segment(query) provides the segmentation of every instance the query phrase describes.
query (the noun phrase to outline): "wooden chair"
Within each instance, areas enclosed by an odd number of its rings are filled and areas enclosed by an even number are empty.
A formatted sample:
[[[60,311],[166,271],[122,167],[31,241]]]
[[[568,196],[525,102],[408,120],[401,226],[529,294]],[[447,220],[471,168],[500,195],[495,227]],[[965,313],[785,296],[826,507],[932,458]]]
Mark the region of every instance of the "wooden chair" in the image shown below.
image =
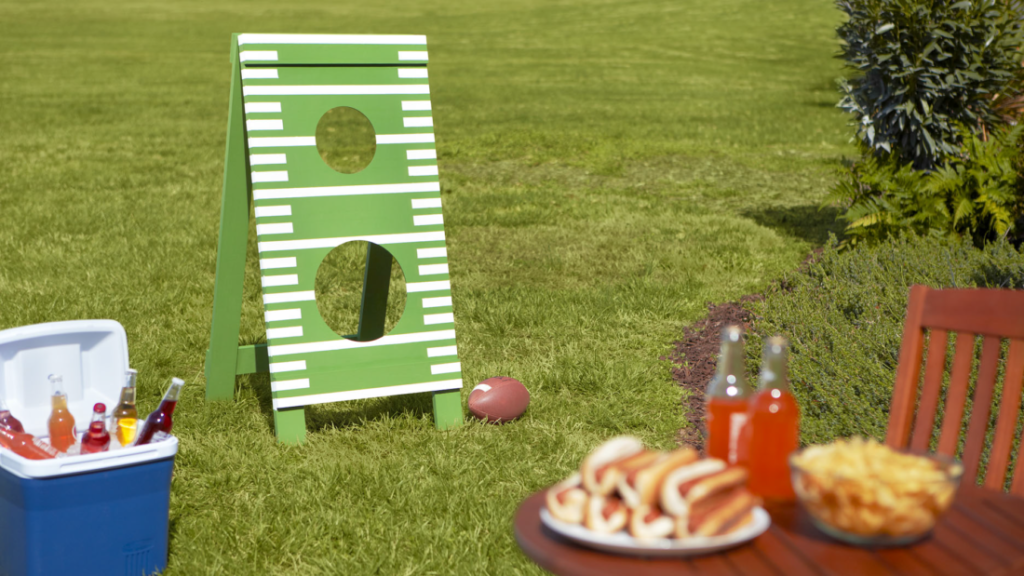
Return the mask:
[[[963,483],[975,484],[986,437],[1001,350],[1001,338],[1009,338],[1010,342],[996,427],[984,482],[986,488],[1000,490],[1004,487],[1021,404],[1022,383],[1024,379],[1024,290],[976,289],[933,290],[925,286],[916,285],[911,288],[889,420],[886,443],[893,447],[924,451],[929,449],[942,386],[949,332],[958,333],[945,402],[945,409],[936,452],[950,456],[956,455],[973,362],[976,336],[983,336],[982,351],[971,414],[962,456],[964,467]],[[1010,493],[1024,496],[1024,441],[1018,454]],[[918,384],[921,369],[926,329],[929,333],[929,347],[924,382],[918,403]]]

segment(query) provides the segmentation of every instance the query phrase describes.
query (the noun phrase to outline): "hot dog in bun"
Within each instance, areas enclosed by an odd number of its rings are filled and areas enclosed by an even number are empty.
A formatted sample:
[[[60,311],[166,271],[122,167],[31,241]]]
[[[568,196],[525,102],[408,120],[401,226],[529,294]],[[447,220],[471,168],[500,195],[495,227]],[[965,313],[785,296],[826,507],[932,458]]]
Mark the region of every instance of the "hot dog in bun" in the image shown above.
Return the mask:
[[[636,508],[643,504],[651,506],[658,504],[660,496],[660,489],[667,476],[674,471],[697,461],[698,457],[697,451],[690,447],[684,447],[666,454],[660,454],[649,462],[642,466],[634,468],[620,475],[617,485],[618,491],[626,505],[631,508]]]
[[[617,532],[627,525],[629,518],[629,509],[623,504],[619,498],[612,496],[591,495],[587,504],[584,524],[586,528],[594,532],[607,534]]]
[[[585,515],[586,505],[589,498],[587,493],[581,486],[581,475],[577,472],[567,479],[550,488],[546,494],[546,502],[547,508],[551,515],[557,519],[566,523],[577,524],[582,523]]]
[[[629,524],[629,532],[636,539],[655,539],[671,537],[676,530],[675,519],[670,516],[663,514],[659,508],[646,504],[642,504],[631,512]]]
[[[581,466],[582,483],[585,489],[591,494],[605,496],[612,493],[616,486],[620,476],[637,466],[641,466],[657,457],[657,453],[646,451],[640,439],[628,436],[620,436],[611,439],[595,449],[584,460]]]
[[[753,509],[760,501],[744,488],[739,487],[704,500],[691,508],[689,516],[676,516],[675,537],[680,538],[695,536],[720,536],[737,530],[753,520]]]
[[[748,475],[746,469],[739,467],[728,468],[724,461],[710,458],[697,461],[687,466],[677,468],[669,473],[660,487],[660,504],[663,510],[674,516],[686,516],[695,503],[721,492],[745,485]]]

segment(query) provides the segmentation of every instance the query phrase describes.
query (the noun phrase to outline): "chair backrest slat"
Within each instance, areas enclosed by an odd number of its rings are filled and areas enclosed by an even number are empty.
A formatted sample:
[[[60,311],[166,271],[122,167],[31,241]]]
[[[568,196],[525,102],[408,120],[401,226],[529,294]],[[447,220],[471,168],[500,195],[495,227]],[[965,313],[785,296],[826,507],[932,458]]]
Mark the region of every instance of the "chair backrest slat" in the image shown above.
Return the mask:
[[[964,482],[975,483],[985,451],[1004,337],[1010,340],[992,444],[984,477],[984,485],[991,489],[1004,489],[1014,444],[1019,445],[1010,492],[1024,497],[1024,441],[1017,437],[1018,421],[1024,398],[1024,290],[986,289],[962,289],[936,290],[916,285],[911,288],[885,443],[893,447],[924,451],[930,448],[940,403],[944,405],[936,452],[951,457],[957,457],[975,357],[976,337],[983,336],[982,350],[963,450],[960,456],[964,464]],[[950,334],[955,334],[955,344],[944,401],[943,394]],[[918,399],[918,386],[926,331],[929,341],[924,381]]]
[[[1003,489],[1021,404],[1021,393],[1024,386],[1024,340],[1014,338],[1010,343],[1003,383],[1003,388],[994,440],[990,454],[985,481],[985,487],[997,490]],[[1019,459],[1015,476],[1019,479],[1024,477]]]
[[[945,403],[945,411],[938,446],[938,453],[952,457],[956,457],[956,450],[961,429],[962,417],[964,411],[969,378],[972,368],[975,343],[975,334],[960,332],[956,338],[956,346],[950,380]]]
[[[968,430],[963,452],[964,474],[962,481],[974,485],[983,450],[990,416],[993,393],[1001,351],[1000,337],[988,335],[983,338],[981,361],[976,384]]]
[[[910,444],[911,450],[925,451],[929,449],[934,426],[936,410],[940,396],[948,346],[948,331],[939,329],[930,331],[924,382],[913,433]]]

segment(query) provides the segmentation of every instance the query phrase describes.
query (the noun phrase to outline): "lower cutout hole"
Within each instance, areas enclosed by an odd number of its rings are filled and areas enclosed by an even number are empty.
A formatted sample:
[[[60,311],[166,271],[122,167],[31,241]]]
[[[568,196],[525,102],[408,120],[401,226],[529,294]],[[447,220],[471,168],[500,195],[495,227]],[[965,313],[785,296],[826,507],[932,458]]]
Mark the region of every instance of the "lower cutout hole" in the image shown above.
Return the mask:
[[[363,241],[352,241],[337,246],[324,258],[317,271],[315,282],[316,303],[321,317],[332,330],[341,336],[356,341],[373,341],[389,333],[399,321],[404,310],[406,299],[406,286],[404,274],[396,259],[383,247]],[[368,263],[370,274],[366,275]]]

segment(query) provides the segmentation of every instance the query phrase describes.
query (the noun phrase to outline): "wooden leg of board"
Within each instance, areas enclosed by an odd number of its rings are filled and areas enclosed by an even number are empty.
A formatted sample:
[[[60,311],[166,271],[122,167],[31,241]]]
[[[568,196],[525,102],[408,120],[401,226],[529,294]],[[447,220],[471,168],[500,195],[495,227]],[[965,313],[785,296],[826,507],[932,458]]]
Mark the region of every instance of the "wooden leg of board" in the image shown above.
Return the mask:
[[[362,342],[375,340],[384,336],[391,272],[393,257],[385,248],[372,243],[368,243],[357,340]]]
[[[210,341],[205,367],[206,385],[206,399],[211,400],[232,400],[234,392],[245,266],[249,219],[248,163],[245,156],[243,106],[237,57],[233,54],[233,69],[226,150],[226,166],[223,184],[221,213]],[[232,50],[237,51],[237,42],[233,42]]]
[[[273,410],[276,434],[279,442],[289,444],[300,444],[304,442],[306,430],[305,413],[305,409],[301,407],[282,410]]]
[[[461,390],[448,390],[448,391],[433,392],[433,408],[435,425],[438,430],[445,430],[457,427],[463,423],[463,419],[461,395]]]

